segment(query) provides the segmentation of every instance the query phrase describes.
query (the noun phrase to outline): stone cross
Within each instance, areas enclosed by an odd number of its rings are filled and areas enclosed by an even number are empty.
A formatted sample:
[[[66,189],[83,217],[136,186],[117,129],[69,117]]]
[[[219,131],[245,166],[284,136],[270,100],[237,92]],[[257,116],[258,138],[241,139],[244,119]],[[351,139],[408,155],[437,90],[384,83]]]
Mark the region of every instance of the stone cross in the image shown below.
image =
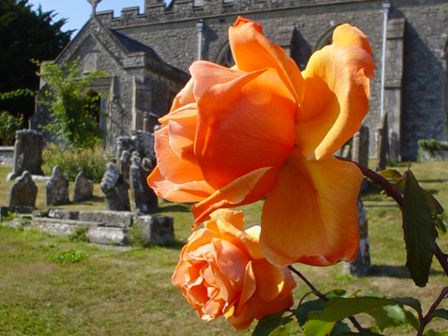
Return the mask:
[[[87,0],[90,4],[92,7],[92,16],[95,16],[96,13],[96,9],[97,5],[102,1],[100,0]]]
[[[123,179],[121,175],[118,167],[115,163],[109,162],[106,166],[106,170],[100,185],[102,190],[106,197],[106,204],[107,210],[120,211],[130,211],[130,205],[128,191],[129,186]]]
[[[158,205],[157,197],[153,190],[147,185],[146,178],[150,172],[144,168],[141,158],[137,152],[133,152],[131,162],[129,177],[130,184],[133,203],[135,211],[139,213],[146,214],[151,212],[157,209]],[[148,158],[145,159],[148,161]]]

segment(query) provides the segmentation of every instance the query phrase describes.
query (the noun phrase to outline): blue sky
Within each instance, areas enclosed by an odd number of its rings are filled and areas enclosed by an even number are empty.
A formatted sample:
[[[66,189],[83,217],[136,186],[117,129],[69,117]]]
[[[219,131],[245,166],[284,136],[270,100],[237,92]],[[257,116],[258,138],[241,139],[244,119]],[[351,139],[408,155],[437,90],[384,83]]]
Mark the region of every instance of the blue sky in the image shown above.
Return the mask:
[[[40,3],[44,11],[55,10],[53,11],[58,14],[55,19],[66,18],[67,22],[64,26],[62,30],[76,30],[80,29],[90,16],[91,11],[91,7],[87,0],[29,0],[28,2],[33,5],[33,9],[37,9]],[[114,15],[119,16],[121,12],[121,9],[125,7],[140,6],[140,12],[143,12],[144,0],[102,0],[100,4],[98,5],[97,10],[101,11],[104,10],[114,10]]]

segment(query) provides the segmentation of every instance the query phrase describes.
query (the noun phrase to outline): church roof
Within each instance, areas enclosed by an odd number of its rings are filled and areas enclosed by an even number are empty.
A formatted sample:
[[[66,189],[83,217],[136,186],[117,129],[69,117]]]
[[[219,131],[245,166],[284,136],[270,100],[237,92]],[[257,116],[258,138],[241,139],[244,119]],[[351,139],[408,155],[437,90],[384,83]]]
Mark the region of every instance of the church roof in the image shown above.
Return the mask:
[[[112,56],[123,68],[123,60],[134,53],[144,52],[147,62],[144,64],[153,71],[183,81],[188,80],[188,75],[181,70],[164,62],[156,52],[152,48],[137,41],[113,29],[104,26],[96,17],[91,17],[86,23],[75,37],[58,56],[55,61],[58,63],[63,63],[71,59],[76,52],[82,45],[85,40],[91,37],[100,42],[107,50],[110,54],[112,49],[117,50],[119,54],[115,52]]]

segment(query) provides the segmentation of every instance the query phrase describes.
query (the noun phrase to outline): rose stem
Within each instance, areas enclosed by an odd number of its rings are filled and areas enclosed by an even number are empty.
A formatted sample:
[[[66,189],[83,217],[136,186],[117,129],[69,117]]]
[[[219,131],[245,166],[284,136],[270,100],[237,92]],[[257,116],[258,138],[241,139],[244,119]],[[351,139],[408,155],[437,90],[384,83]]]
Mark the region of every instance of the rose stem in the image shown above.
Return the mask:
[[[400,208],[400,210],[403,210],[403,204],[404,204],[402,195],[398,191],[389,181],[379,174],[368,168],[363,166],[356,162],[340,157],[336,157],[339,159],[345,161],[351,162],[357,166],[363,174],[363,175],[369,179],[374,183],[378,185],[385,191],[387,195],[394,199]],[[436,242],[433,252],[445,273],[448,276],[448,255],[444,253],[440,248]]]
[[[289,269],[299,277],[302,281],[306,283],[306,284],[319,299],[325,302],[327,302],[330,300],[314,286],[299,270],[295,268],[291,265],[289,265],[288,268]],[[356,328],[358,331],[362,332],[364,329],[356,319],[354,316],[350,316],[349,319]]]
[[[430,322],[437,307],[441,302],[444,299],[448,296],[448,287],[444,287],[446,288],[443,288],[439,296],[436,300],[432,305],[425,316],[421,319],[421,321],[417,335],[418,336],[422,336],[425,328],[428,323]]]

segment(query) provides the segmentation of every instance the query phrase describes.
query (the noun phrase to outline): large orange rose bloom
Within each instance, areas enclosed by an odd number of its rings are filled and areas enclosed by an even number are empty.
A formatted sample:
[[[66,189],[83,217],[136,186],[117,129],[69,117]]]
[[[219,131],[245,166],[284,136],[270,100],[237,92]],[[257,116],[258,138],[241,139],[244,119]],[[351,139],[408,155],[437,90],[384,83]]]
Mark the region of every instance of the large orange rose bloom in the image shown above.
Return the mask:
[[[193,233],[181,251],[180,260],[172,277],[173,284],[181,289],[182,293],[203,320],[210,320],[223,315],[236,329],[246,329],[253,320],[290,308],[293,302],[292,291],[296,285],[288,268],[277,268],[266,260],[260,247],[258,239],[260,231],[258,226],[242,231],[244,224],[243,213],[226,209],[220,209],[210,215],[210,220],[205,223],[205,227]]]
[[[368,110],[369,79],[373,74],[374,65],[368,40],[361,31],[347,24],[339,26],[334,30],[333,43],[312,54],[306,69],[302,73],[281,48],[273,44],[264,36],[260,25],[247,19],[239,18],[229,30],[230,44],[236,65],[231,69],[203,61],[194,62],[190,69],[192,78],[176,98],[169,114],[161,119],[162,127],[156,134],[155,146],[158,165],[147,181],[161,197],[177,202],[199,202],[192,207],[198,224],[216,209],[244,204],[265,198],[262,216],[260,242],[268,259],[277,266],[298,262],[314,265],[328,265],[343,260],[352,260],[356,255],[359,238],[356,206],[362,175],[354,164],[336,159],[333,155],[358,129]]]

